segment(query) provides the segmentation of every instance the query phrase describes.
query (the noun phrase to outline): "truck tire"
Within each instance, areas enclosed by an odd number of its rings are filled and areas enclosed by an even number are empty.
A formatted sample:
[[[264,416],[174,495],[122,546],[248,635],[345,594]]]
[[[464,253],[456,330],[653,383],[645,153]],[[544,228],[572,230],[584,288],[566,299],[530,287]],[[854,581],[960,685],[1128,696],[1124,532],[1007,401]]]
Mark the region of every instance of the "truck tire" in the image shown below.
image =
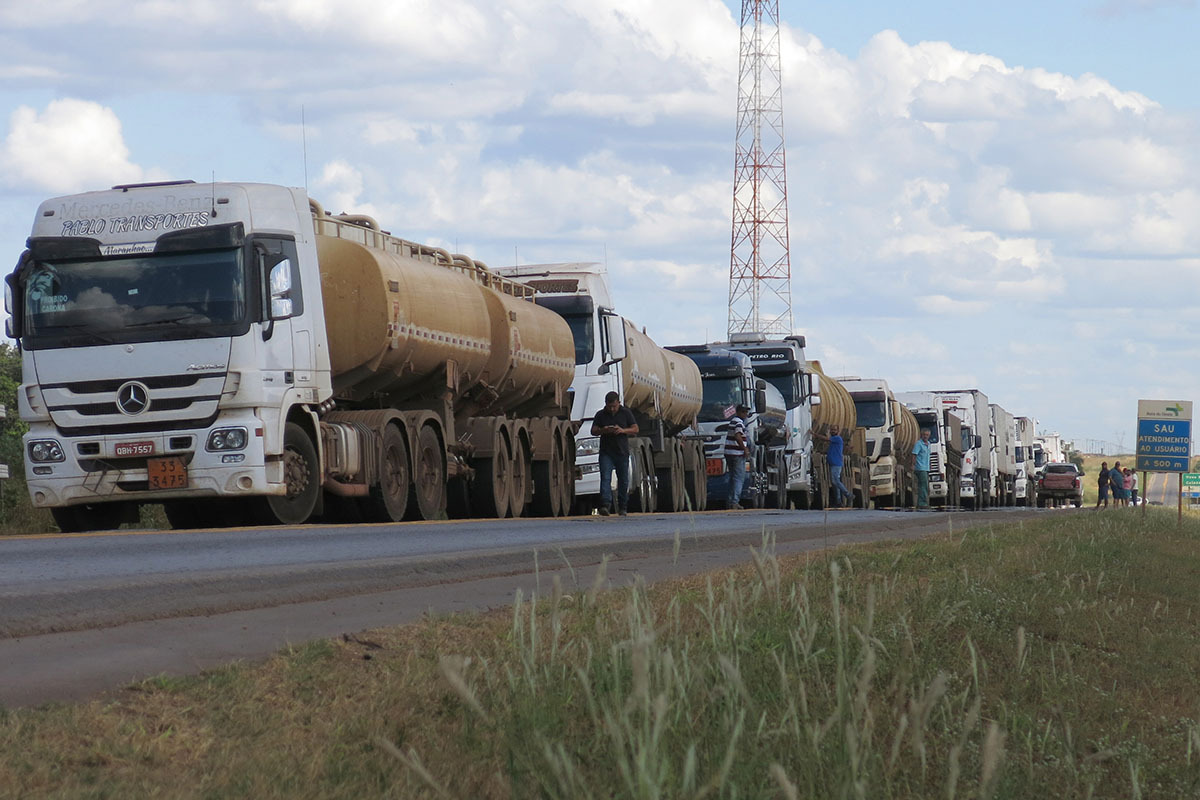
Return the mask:
[[[411,517],[424,520],[446,519],[446,476],[445,453],[439,436],[431,425],[422,425],[417,437],[417,447],[413,460],[413,477],[408,512]]]
[[[511,455],[507,438],[497,432],[497,448],[491,456],[474,459],[472,465],[476,472],[472,495],[473,511],[481,517],[502,518],[507,517],[511,492],[510,479]]]
[[[524,516],[527,502],[530,495],[530,486],[532,467],[532,457],[530,452],[528,440],[521,436],[517,436],[515,444],[510,483],[512,493],[509,503],[510,514],[513,518]]]
[[[397,522],[403,520],[407,514],[411,480],[411,469],[406,438],[403,432],[395,425],[387,425],[383,433],[380,452],[379,485],[371,487],[369,496],[361,499],[362,510],[369,520],[376,522]]]
[[[551,452],[549,460],[533,462],[532,469],[534,491],[531,506],[532,515],[540,517],[556,517],[564,515],[563,504],[564,496],[562,484],[564,472],[562,441],[556,432],[552,439]]]
[[[306,522],[315,509],[321,490],[321,474],[315,446],[305,430],[297,423],[289,422],[285,424],[283,466],[287,491],[286,495],[268,496],[260,506],[267,524],[297,525]]]
[[[117,502],[67,506],[50,509],[53,518],[62,533],[70,533],[118,529],[125,518],[127,511],[124,503]]]
[[[631,451],[631,469],[630,492],[628,500],[628,510],[646,513],[651,513],[655,511],[657,504],[657,497],[655,472],[653,468],[653,460],[648,447],[643,446],[640,441]]]
[[[668,462],[667,466],[656,468],[657,484],[659,488],[657,495],[657,511],[665,513],[674,513],[684,510],[684,497],[686,493],[683,480],[683,464],[682,451],[677,440],[668,440],[664,449]]]

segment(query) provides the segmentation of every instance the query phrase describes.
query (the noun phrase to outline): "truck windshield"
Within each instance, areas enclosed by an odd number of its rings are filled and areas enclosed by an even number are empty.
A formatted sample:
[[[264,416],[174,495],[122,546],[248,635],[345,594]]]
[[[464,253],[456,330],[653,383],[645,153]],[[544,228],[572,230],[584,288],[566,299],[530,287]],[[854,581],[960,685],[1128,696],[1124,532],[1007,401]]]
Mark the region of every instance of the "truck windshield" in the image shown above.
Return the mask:
[[[246,291],[241,248],[181,254],[150,254],[131,257],[34,263],[24,282],[24,334],[35,341],[88,334],[102,342],[199,337],[221,334],[213,327],[226,327],[243,322],[246,316]]]
[[[733,407],[742,402],[740,378],[735,377],[726,378],[707,378],[703,380],[703,402],[698,417],[698,422],[722,422],[730,418],[733,414]]]
[[[973,449],[974,443],[974,439],[972,431],[969,427],[964,426],[961,430],[962,436],[962,441],[961,446],[964,453],[966,453]]]
[[[594,354],[594,316],[590,314],[582,315],[578,314],[562,315],[571,330],[574,340],[576,364],[587,364],[592,361]]]
[[[937,419],[935,415],[916,415],[920,431],[929,430],[931,434],[930,439],[931,444],[939,442],[939,427],[937,424]]]
[[[860,393],[852,393],[856,408],[858,426],[866,428],[882,427],[886,425],[887,419],[885,396],[880,392],[864,392]]]
[[[784,399],[785,407],[789,410],[799,405],[801,401],[796,374],[776,374],[774,375],[761,375],[764,379],[778,390]]]

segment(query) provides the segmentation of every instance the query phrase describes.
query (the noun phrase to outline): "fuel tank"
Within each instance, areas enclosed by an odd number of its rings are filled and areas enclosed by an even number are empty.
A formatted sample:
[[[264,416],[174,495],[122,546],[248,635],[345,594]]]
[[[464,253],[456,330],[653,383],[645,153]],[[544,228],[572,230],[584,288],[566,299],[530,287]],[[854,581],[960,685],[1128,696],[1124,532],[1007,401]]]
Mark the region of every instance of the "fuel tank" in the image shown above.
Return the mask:
[[[894,436],[894,451],[898,453],[907,454],[911,452],[919,436],[919,424],[914,414],[903,404],[896,400],[892,400],[896,422],[896,428]]]
[[[694,361],[686,356],[660,348],[653,340],[625,320],[624,325],[627,353],[622,370],[624,404],[636,412],[662,420],[668,436],[692,425],[701,407],[703,394],[700,372]]]
[[[560,405],[574,376],[574,346],[570,329],[560,316],[531,302],[532,290],[495,275],[480,262],[436,248],[405,241],[381,232],[375,222],[365,217],[329,217],[314,206],[314,221],[335,394],[341,399],[356,402],[383,395],[394,403],[424,396],[437,397],[448,388],[456,403],[456,413],[533,414]]]
[[[821,401],[813,409],[813,424],[816,431],[826,437],[833,426],[837,426],[848,440],[857,425],[856,407],[847,390],[837,380],[827,377],[823,371],[820,362],[815,360],[807,362],[808,368],[818,376],[818,393]]]

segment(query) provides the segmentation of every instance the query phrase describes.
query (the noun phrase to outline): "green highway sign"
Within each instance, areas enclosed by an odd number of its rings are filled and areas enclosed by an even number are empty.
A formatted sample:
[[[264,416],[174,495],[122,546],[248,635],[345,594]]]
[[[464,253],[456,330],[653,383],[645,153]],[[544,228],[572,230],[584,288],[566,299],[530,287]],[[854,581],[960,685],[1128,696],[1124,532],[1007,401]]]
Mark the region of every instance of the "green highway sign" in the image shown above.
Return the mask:
[[[1200,473],[1182,473],[1183,487],[1196,487],[1200,488]]]

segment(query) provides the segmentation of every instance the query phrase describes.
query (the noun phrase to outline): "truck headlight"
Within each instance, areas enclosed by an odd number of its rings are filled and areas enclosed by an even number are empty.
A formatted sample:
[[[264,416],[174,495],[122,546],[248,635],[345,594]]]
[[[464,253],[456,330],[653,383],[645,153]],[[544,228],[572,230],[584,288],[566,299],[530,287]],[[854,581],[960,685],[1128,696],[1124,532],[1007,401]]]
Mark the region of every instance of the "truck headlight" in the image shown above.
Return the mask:
[[[599,437],[585,437],[577,440],[577,448],[576,457],[593,456],[599,454]]]
[[[50,439],[46,440],[36,440],[29,442],[28,449],[31,461],[36,463],[57,462],[61,462],[65,460],[64,452],[59,442],[55,440]]]
[[[246,428],[242,427],[216,429],[211,432],[206,443],[206,450],[211,452],[222,451],[233,451],[245,449],[248,440]]]

